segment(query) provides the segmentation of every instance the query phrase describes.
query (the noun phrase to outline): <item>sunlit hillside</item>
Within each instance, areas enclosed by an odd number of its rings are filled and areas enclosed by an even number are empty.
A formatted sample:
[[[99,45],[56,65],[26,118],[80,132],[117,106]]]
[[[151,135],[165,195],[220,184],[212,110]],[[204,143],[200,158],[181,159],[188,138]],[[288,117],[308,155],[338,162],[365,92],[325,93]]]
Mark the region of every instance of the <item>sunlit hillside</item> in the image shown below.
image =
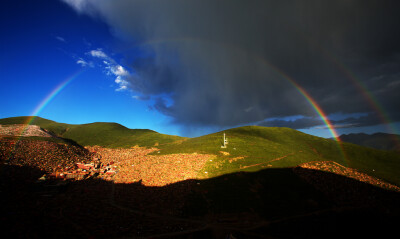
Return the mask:
[[[0,119],[0,125],[25,124],[37,125],[55,134],[56,136],[72,140],[83,146],[93,146],[95,145],[114,148],[121,147],[127,148],[135,146],[152,146],[162,144],[170,143],[184,138],[177,136],[172,136],[158,133],[154,131],[145,129],[129,129],[117,123],[101,123],[103,122],[78,125],[61,123],[56,122],[38,117],[14,117],[10,118]]]
[[[344,166],[357,169],[363,172],[383,179],[396,184],[400,186],[400,177],[398,173],[400,169],[400,155],[394,152],[372,149],[348,143],[339,143],[333,140],[317,137],[287,128],[282,128],[251,126],[246,126],[186,140],[179,144],[174,144],[161,146],[161,154],[167,154],[180,152],[191,153],[201,153],[218,155],[216,159],[208,162],[205,168],[200,174],[201,177],[210,177],[238,171],[256,171],[268,168],[276,168],[293,167],[307,162],[316,161],[334,161]],[[228,140],[227,148],[220,148],[223,144],[223,133],[225,133]]]

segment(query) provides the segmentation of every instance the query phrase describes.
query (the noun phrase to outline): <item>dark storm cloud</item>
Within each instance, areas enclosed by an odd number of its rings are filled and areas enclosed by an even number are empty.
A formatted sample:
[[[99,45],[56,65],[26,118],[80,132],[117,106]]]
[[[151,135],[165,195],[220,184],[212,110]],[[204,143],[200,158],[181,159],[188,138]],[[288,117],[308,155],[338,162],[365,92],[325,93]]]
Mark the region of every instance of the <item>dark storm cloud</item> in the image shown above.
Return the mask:
[[[286,78],[291,77],[310,94],[327,114],[337,113],[373,112],[373,107],[355,85],[349,79],[346,70],[351,72],[376,98],[389,115],[395,115],[399,108],[400,33],[398,26],[400,1],[363,0],[311,1],[277,1],[201,0],[197,1],[177,0],[117,0],[113,1],[99,0],[64,0],[80,12],[104,19],[118,36],[131,43],[131,48],[147,53],[140,57],[126,54],[127,59],[132,59],[131,67],[137,74],[130,79],[133,90],[147,97],[152,97],[156,103],[151,107],[172,118],[179,124],[229,126],[262,121],[269,118],[302,115],[307,117],[289,122],[294,128],[315,126],[322,122],[315,119],[316,114],[306,100]],[[267,124],[283,125],[287,123],[275,119]],[[354,124],[366,124],[358,119],[354,119]],[[375,121],[370,113],[370,124]],[[172,101],[169,105],[166,98]]]
[[[391,122],[387,122],[391,120],[396,121],[400,121],[400,113],[392,113],[390,118],[389,118],[385,115],[380,115],[377,113],[370,113],[370,114],[357,118],[353,118],[353,117],[342,120],[335,121],[331,122],[336,125],[341,125],[355,127],[364,127],[376,125],[381,124],[384,122],[390,123]]]
[[[320,118],[306,117],[307,118],[303,118],[292,120],[285,120],[277,119],[266,121],[264,121],[258,124],[259,126],[276,127],[286,127],[294,129],[304,129],[311,128],[311,127],[324,125],[324,123]]]
[[[336,129],[343,128],[348,128],[365,127],[378,125],[384,123],[382,122],[390,123],[393,121],[400,121],[400,113],[392,113],[389,118],[389,115],[384,115],[373,112],[357,117],[348,117],[344,119],[338,120],[330,120],[330,122]],[[271,127],[286,127],[294,129],[307,129],[315,127],[320,128],[328,129],[323,120],[319,118],[308,117],[292,120],[275,119],[261,122],[256,125]]]
[[[275,119],[258,122],[257,125],[261,126],[274,127],[286,127],[294,129],[307,129],[315,127],[321,129],[328,129],[328,127],[322,119],[313,117],[303,117],[305,118],[293,119],[295,120]],[[344,128],[367,127],[382,124],[382,122],[388,122],[388,119],[383,118],[386,117],[375,113],[370,113],[364,115],[360,117],[350,117],[340,120],[329,120],[335,129]],[[400,114],[393,114],[391,119],[396,121],[400,121]]]

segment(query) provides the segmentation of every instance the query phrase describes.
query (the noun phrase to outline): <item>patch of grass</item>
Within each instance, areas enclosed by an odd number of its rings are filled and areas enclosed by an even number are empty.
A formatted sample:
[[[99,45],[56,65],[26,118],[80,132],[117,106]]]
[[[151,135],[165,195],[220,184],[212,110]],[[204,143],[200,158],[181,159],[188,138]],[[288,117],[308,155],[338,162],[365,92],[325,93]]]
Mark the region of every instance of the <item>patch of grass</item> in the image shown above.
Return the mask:
[[[68,129],[63,135],[63,137],[72,139],[79,143],[79,144],[92,146],[95,145],[112,148],[128,148],[136,145],[140,146],[151,147],[157,145],[170,143],[182,138],[180,137],[161,134],[151,130],[143,129],[129,129],[121,125],[114,123],[90,123],[92,124],[77,125]]]

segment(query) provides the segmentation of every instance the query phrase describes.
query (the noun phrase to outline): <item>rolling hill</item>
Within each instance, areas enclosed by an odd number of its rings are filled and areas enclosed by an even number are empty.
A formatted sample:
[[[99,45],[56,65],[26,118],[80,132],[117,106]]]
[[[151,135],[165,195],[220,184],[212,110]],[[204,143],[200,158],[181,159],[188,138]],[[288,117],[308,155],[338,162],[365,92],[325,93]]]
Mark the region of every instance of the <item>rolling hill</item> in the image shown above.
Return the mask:
[[[151,130],[143,129],[129,129],[117,123],[105,123],[101,122],[77,125],[71,124],[60,123],[39,117],[14,117],[8,118],[0,119],[0,125],[27,124],[29,121],[31,125],[37,125],[59,137],[75,141],[77,143],[83,146],[92,146],[96,145],[106,147],[115,148],[119,147],[128,148],[136,145],[148,147],[156,145],[169,143],[184,139],[181,137],[162,134]]]
[[[398,173],[400,170],[400,154],[393,152],[369,148],[349,143],[340,142],[340,144],[335,141],[306,134],[292,129],[286,128],[263,127],[257,126],[245,126],[186,140],[179,144],[175,144],[160,146],[160,154],[185,153],[195,153],[213,154],[218,156],[213,160],[207,163],[204,169],[199,175],[201,177],[213,177],[229,173],[240,171],[253,172],[268,168],[280,168],[295,167],[301,164],[314,161],[332,161],[344,166],[356,169],[362,172],[388,181],[400,186],[400,177]],[[228,147],[224,149],[220,147],[223,142],[223,132],[225,132],[229,142]]]

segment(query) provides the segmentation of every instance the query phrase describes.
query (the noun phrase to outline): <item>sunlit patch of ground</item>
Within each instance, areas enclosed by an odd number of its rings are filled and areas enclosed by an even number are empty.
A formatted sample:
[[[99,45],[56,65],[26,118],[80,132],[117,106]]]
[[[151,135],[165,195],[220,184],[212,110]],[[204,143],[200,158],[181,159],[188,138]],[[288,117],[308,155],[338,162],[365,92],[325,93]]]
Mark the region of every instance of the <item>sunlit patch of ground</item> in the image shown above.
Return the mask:
[[[38,126],[36,125],[15,124],[11,125],[0,125],[0,135],[13,136],[23,136],[27,137],[29,136],[48,137],[52,137],[52,135]]]
[[[136,147],[128,149],[113,149],[97,147],[88,147],[89,150],[95,152],[103,164],[112,164],[112,166],[116,172],[114,176],[105,176],[105,180],[112,180],[116,183],[132,183],[140,181],[144,186],[162,186],[189,179],[193,179],[197,178],[198,173],[204,166],[207,161],[214,157],[213,155],[195,154],[187,154],[155,155],[147,155],[159,149],[153,148],[146,148]]]
[[[351,168],[345,167],[335,162],[331,161],[314,161],[299,165],[298,167],[301,168],[316,170],[321,171],[332,173],[347,177],[352,179],[379,187],[386,189],[400,192],[400,188],[394,185],[372,176],[360,172],[356,170]],[[307,174],[302,176],[307,177]]]

